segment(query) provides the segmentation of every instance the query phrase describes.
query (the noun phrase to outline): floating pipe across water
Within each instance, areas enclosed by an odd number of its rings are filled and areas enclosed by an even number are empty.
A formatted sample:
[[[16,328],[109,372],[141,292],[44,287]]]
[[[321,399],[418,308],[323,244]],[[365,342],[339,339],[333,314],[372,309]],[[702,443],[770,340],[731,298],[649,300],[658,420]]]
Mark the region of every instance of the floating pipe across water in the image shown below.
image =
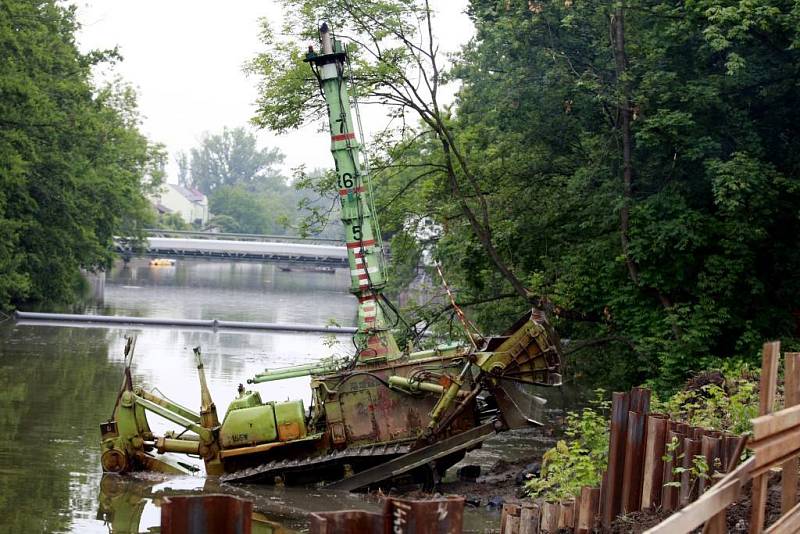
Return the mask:
[[[113,324],[132,326],[200,327],[221,330],[256,330],[313,333],[344,334],[353,334],[358,330],[354,327],[350,327],[281,323],[272,323],[193,319],[180,319],[145,317],[115,316],[84,314],[73,314],[30,312],[16,311],[14,317],[19,324],[29,325],[42,324],[62,324],[69,327],[71,323],[94,325]]]

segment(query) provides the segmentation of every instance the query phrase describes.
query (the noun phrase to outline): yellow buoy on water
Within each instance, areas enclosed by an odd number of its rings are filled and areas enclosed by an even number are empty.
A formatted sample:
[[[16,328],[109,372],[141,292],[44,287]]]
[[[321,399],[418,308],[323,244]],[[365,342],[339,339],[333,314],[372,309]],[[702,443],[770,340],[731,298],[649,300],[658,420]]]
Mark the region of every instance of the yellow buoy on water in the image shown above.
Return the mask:
[[[158,258],[156,259],[150,260],[149,265],[152,266],[174,266],[176,262],[176,260],[172,259],[168,259]]]

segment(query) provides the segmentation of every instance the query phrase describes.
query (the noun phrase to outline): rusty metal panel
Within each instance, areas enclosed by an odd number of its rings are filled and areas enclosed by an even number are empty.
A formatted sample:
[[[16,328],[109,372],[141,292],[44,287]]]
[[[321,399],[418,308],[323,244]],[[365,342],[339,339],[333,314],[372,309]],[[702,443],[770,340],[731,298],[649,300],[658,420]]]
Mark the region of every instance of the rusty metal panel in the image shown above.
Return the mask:
[[[646,432],[646,414],[630,411],[628,415],[622,486],[622,511],[626,513],[639,510],[641,501],[644,455]]]
[[[343,445],[347,440],[343,422],[342,421],[342,410],[340,405],[338,399],[326,401],[324,405],[326,417],[330,430],[331,440],[336,445]]]
[[[357,510],[346,510],[348,511],[330,512],[322,512],[310,514],[310,534],[384,534],[385,530],[384,514]]]
[[[339,394],[339,400],[344,418],[344,422],[348,437],[352,441],[357,441],[363,439],[367,439],[376,438],[378,434],[378,426],[375,417],[372,393],[369,389],[359,390],[359,391],[346,392]]]
[[[595,520],[600,511],[600,496],[601,492],[600,488],[594,488],[584,485],[581,489],[581,493],[579,501],[580,504],[577,511],[575,525],[575,530],[576,534],[587,534],[593,530],[595,526]]]
[[[738,464],[747,441],[747,436],[725,436],[725,456],[726,460],[725,464],[726,472],[730,472],[735,469]]]
[[[720,456],[721,456],[720,439],[715,437],[704,435],[701,440],[701,453],[705,459],[708,469],[708,479],[702,478],[699,481],[699,494],[702,495],[706,489],[713,483],[713,473],[723,471]]]
[[[285,423],[279,424],[277,429],[278,433],[278,437],[280,441],[288,441],[296,439],[302,437],[302,432],[299,423],[295,422],[289,422]]]
[[[626,393],[614,392],[612,396],[612,409],[610,429],[610,437],[606,492],[603,497],[604,501],[602,518],[603,526],[608,528],[621,510],[622,498],[622,479],[625,454],[625,449],[629,407],[630,407],[630,395]]]
[[[320,512],[311,514],[311,534],[384,534],[390,532],[394,534],[463,534],[464,498],[454,496],[439,499],[421,500],[387,498],[384,504],[383,513],[359,511]]]
[[[609,490],[608,487],[608,472],[604,470],[601,481],[599,499],[598,514],[602,525],[603,518],[605,517],[607,504],[609,504],[609,500],[607,496]]]
[[[520,512],[520,517],[519,534],[539,534],[540,518],[540,508],[538,504],[527,502],[522,505]]]
[[[204,495],[200,496],[169,496],[164,499],[161,508],[161,534],[250,534],[252,523],[252,502],[231,495]]]
[[[664,468],[664,461],[665,445],[668,419],[668,415],[658,414],[649,414],[647,420],[647,433],[645,450],[644,467],[642,489],[641,508],[644,509],[659,506],[661,502],[662,488],[662,480]]]
[[[519,516],[521,513],[521,509],[519,505],[514,503],[504,503],[502,506],[502,510],[500,520],[500,534],[509,534],[510,529],[508,521],[508,517]]]
[[[542,506],[542,511],[540,531],[542,533],[549,533],[554,534],[558,532],[559,503],[549,502],[545,502]]]
[[[575,504],[574,500],[560,502],[559,508],[558,529],[573,529],[574,527]]]
[[[374,413],[378,427],[380,441],[390,441],[415,437],[428,423],[430,419],[428,415],[436,403],[438,396],[432,395],[428,397],[418,397],[413,402],[409,402],[409,396],[383,387],[374,392],[378,396],[373,399]]]
[[[697,494],[697,485],[691,477],[690,471],[693,466],[694,458],[700,455],[702,442],[698,439],[694,439],[687,437],[684,440],[684,448],[683,467],[685,470],[681,475],[680,500],[680,505],[684,506],[696,498]]]
[[[669,458],[664,464],[662,477],[663,487],[661,498],[661,503],[662,509],[669,511],[674,510],[678,507],[679,501],[679,488],[674,486],[674,482],[679,482],[680,476],[675,472],[675,468],[681,465],[681,456],[684,451],[684,436],[680,433],[672,430],[667,433],[667,439],[665,443],[665,449]],[[668,451],[669,445],[674,439],[678,447],[672,451]]]
[[[384,515],[390,522],[390,532],[397,534],[462,534],[463,530],[464,496],[452,496],[444,498],[428,500],[397,499],[391,498],[386,501],[384,509]]]
[[[631,388],[630,397],[630,410],[641,414],[645,414],[649,413],[651,393],[650,389],[638,387]]]

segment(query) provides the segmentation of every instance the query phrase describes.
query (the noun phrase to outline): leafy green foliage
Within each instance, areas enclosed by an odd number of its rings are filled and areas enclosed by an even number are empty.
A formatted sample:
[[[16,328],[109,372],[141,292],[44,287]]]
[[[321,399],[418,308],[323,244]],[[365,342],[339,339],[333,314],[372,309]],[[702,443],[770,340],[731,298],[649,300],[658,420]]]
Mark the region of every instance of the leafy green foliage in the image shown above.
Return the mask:
[[[675,476],[675,480],[664,484],[665,486],[678,487],[682,487],[682,481],[680,480],[684,473],[688,473],[688,481],[689,487],[692,487],[701,480],[707,480],[711,477],[709,475],[712,467],[717,471],[721,471],[721,466],[709,466],[705,456],[701,455],[697,455],[692,458],[689,467],[683,467],[683,462],[685,457],[685,453],[678,454],[679,442],[678,438],[673,437],[671,441],[666,444],[666,448],[665,455],[661,458],[666,462],[671,462],[673,466],[672,471]]]
[[[270,195],[255,195],[242,186],[219,186],[210,197],[209,208],[212,213],[229,217],[236,222],[235,231],[245,233],[268,234],[276,234],[285,233],[285,228],[279,224],[281,216],[287,217],[292,206],[281,203],[283,199]]]
[[[566,420],[565,433],[568,440],[559,440],[555,448],[548,450],[544,455],[540,477],[530,479],[525,485],[526,490],[531,497],[549,500],[562,500],[579,494],[582,486],[596,486],[600,483],[603,471],[606,467],[609,443],[607,415],[610,403],[604,399],[606,393],[602,390],[598,390],[596,399],[580,412],[568,412]]]
[[[156,224],[156,227],[161,229],[176,230],[188,230],[191,228],[189,224],[184,221],[180,214],[174,213],[167,213],[163,214],[159,214]]]
[[[118,81],[96,88],[90,81],[92,65],[118,59],[115,51],[97,51],[84,55],[76,49],[74,35],[77,28],[74,11],[53,0],[33,3],[13,0],[0,4],[0,49],[4,58],[0,65],[0,254],[0,309],[27,301],[70,301],[80,268],[95,269],[106,267],[112,259],[111,244],[114,234],[141,237],[143,228],[154,218],[144,194],[153,191],[162,181],[165,154],[162,146],[149,143],[140,131],[134,90]]]
[[[305,237],[311,235],[326,237],[341,238],[345,233],[339,216],[340,206],[338,198],[337,178],[333,169],[326,171],[317,169],[308,173],[303,165],[294,170],[293,184],[298,196],[296,204],[298,210],[293,225],[299,235]]]
[[[758,416],[759,401],[758,390],[758,379],[759,373],[745,364],[728,366],[721,375],[723,379],[722,383],[710,383],[697,387],[688,388],[677,392],[664,402],[654,399],[652,405],[653,411],[667,413],[674,420],[684,421],[691,425],[722,431],[729,431],[735,434],[741,434],[751,429],[750,420]]]
[[[610,405],[603,390],[597,390],[596,399],[580,412],[568,412],[565,424],[566,439],[558,441],[557,446],[544,453],[541,475],[526,482],[526,490],[531,497],[549,500],[560,500],[578,495],[583,485],[598,486],[608,461],[609,433],[608,415]],[[654,395],[651,402],[651,412],[668,414],[671,420],[709,429],[741,434],[750,430],[750,420],[758,415],[758,375],[747,364],[728,364],[721,372],[707,371],[694,378],[695,383],[662,401]],[[678,442],[667,443],[664,461],[672,460],[675,474],[689,473],[691,485],[701,479],[708,479],[710,468],[720,470],[721,466],[709,466],[703,456],[693,458],[689,467],[683,467],[683,455],[677,454]],[[722,385],[706,380],[709,376],[720,378]]]
[[[748,30],[729,31],[732,49],[747,61],[745,70],[733,75],[706,40],[712,12],[725,3],[676,4],[625,2],[629,68],[625,78],[633,93],[634,172],[630,227],[631,255],[639,270],[639,281],[631,280],[620,248],[621,158],[617,109],[619,93],[609,35],[611,4],[548,2],[502,2],[474,0],[470,5],[478,36],[465,49],[454,75],[463,81],[454,127],[492,209],[491,224],[495,245],[533,293],[543,296],[563,338],[604,341],[595,351],[575,350],[575,368],[579,376],[621,386],[658,376],[660,386],[674,385],[712,359],[736,356],[753,359],[764,337],[795,336],[793,292],[797,294],[797,239],[800,220],[795,209],[799,183],[796,138],[777,137],[774,131],[795,131],[798,90],[786,84],[786,72],[797,72],[800,55],[787,47],[797,34],[782,3],[757,2],[775,16],[742,23]],[[509,284],[495,273],[466,222],[451,207],[447,187],[434,175],[415,182],[404,192],[403,216],[430,215],[445,229],[435,248],[463,302],[483,302],[509,293]],[[469,312],[485,330],[497,331],[528,304],[516,298],[485,303]],[[394,165],[410,164],[405,176],[381,184],[391,195],[414,180],[412,165],[438,162],[437,148],[421,137],[402,160],[395,151]],[[775,114],[776,105],[789,115]],[[767,39],[762,25],[772,28]]]

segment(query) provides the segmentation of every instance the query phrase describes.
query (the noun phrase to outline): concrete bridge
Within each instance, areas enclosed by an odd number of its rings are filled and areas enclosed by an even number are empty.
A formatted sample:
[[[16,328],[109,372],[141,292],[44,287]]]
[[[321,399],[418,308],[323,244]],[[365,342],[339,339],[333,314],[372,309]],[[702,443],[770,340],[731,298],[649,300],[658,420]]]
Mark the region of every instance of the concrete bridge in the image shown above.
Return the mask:
[[[321,238],[306,239],[292,236],[279,236],[248,234],[234,234],[160,230],[147,230],[149,236],[145,242],[136,247],[127,238],[114,238],[115,251],[126,260],[136,256],[160,257],[200,258],[226,260],[271,262],[338,267],[348,267],[347,250],[343,241]]]

